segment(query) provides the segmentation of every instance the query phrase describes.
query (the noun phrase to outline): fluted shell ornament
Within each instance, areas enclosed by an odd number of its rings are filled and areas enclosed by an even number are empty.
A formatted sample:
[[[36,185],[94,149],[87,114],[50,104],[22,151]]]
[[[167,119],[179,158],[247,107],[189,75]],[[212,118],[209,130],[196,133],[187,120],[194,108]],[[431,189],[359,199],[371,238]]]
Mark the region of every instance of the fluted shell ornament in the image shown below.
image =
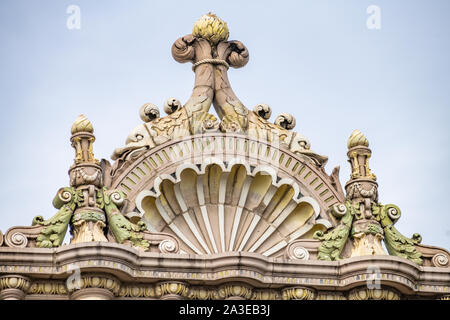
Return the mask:
[[[361,146],[368,147],[369,145],[369,143],[366,137],[358,130],[354,130],[350,137],[349,137],[347,145],[348,147],[348,149],[350,149],[354,147]]]
[[[209,41],[212,45],[216,45],[220,42],[228,40],[229,35],[229,31],[226,22],[222,20],[213,13],[209,13],[204,15],[194,24],[192,33],[195,37],[202,38]]]
[[[91,123],[84,115],[80,115],[75,121],[72,126],[71,131],[72,134],[75,134],[81,132],[87,132],[92,134],[94,132],[93,127]]]

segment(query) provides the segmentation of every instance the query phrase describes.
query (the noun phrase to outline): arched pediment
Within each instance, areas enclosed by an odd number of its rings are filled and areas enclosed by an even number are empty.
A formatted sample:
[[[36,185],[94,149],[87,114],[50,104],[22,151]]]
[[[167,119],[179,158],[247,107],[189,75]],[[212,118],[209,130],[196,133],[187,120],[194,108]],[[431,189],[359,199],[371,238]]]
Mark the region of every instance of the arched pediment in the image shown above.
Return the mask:
[[[257,252],[269,256],[276,255],[291,242],[297,239],[311,238],[314,231],[328,229],[336,223],[328,214],[328,208],[343,200],[343,195],[332,185],[330,177],[316,167],[305,157],[292,153],[280,145],[259,141],[247,136],[215,133],[194,136],[176,141],[171,141],[149,151],[142,150],[124,163],[123,167],[116,167],[110,185],[124,192],[130,202],[128,211],[133,210],[141,214],[150,231],[171,233],[180,240],[182,250],[189,253],[206,254],[233,251]]]

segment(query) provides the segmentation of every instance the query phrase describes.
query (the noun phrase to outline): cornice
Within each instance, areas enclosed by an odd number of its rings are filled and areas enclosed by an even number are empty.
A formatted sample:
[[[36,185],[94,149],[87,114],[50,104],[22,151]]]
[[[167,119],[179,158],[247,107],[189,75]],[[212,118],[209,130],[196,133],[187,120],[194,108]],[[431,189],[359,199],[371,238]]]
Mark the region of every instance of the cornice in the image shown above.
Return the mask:
[[[338,261],[300,260],[291,260],[280,258],[269,258],[259,254],[243,252],[231,252],[205,256],[181,254],[168,254],[145,252],[115,243],[84,243],[86,244],[69,245],[54,249],[0,247],[0,275],[17,274],[36,279],[50,278],[57,279],[66,279],[75,265],[83,273],[90,272],[115,275],[121,282],[137,284],[150,283],[167,280],[177,280],[193,284],[216,285],[233,281],[243,282],[258,288],[279,288],[289,285],[307,286],[319,290],[345,291],[360,286],[366,286],[369,280],[373,282],[374,274],[379,274],[380,285],[393,287],[403,294],[410,295],[429,295],[444,294],[450,292],[450,268],[421,267],[405,259],[393,256],[367,256],[355,257]]]

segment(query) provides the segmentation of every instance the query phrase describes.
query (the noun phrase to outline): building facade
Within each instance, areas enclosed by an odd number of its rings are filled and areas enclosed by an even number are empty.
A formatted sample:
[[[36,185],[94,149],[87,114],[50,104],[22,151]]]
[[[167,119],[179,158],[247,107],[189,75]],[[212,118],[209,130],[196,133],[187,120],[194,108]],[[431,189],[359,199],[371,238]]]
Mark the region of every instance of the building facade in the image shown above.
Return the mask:
[[[287,300],[450,299],[450,253],[445,249],[421,244],[420,234],[405,237],[394,226],[402,214],[396,205],[378,203],[378,182],[369,165],[371,152],[367,138],[356,129],[348,139],[347,152],[352,176],[341,186],[338,166],[328,175],[324,168],[328,158],[313,151],[307,138],[294,131],[295,117],[286,113],[280,114],[273,123],[269,122],[272,111],[268,105],[260,104],[249,110],[234,93],[227,76],[228,69],[244,67],[250,58],[247,48],[240,41],[228,41],[228,25],[214,14],[207,14],[195,22],[192,33],[176,40],[172,47],[172,55],[179,63],[192,63],[195,80],[192,95],[183,106],[176,98],[169,98],[164,105],[165,116],[161,117],[159,109],[149,102],[138,110],[143,123],[131,132],[124,147],[114,150],[111,161],[95,159],[93,148],[95,138],[92,123],[82,114],[72,125],[70,142],[75,152],[74,162],[69,170],[69,187],[60,188],[52,202],[57,211],[52,218],[35,217],[31,226],[15,226],[0,235],[0,299],[283,299]],[[71,235],[70,245],[61,245],[68,230]],[[208,112],[213,105],[218,117]]]

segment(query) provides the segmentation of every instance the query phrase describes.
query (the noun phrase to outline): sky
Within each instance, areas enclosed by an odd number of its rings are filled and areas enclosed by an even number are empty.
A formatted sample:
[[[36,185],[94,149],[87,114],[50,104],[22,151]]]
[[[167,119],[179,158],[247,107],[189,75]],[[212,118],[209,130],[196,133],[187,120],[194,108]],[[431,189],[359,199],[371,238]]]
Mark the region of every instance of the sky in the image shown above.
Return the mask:
[[[194,80],[190,64],[178,64],[171,56],[170,47],[178,37],[191,33],[193,22],[210,10],[226,21],[230,30],[230,39],[242,41],[250,52],[250,62],[242,69],[230,69],[229,77],[235,93],[249,109],[259,103],[268,103],[273,111],[271,121],[282,112],[292,113],[297,119],[297,130],[308,138],[314,151],[328,156],[327,173],[339,164],[341,184],[348,181],[350,172],[346,154],[348,138],[354,129],[360,129],[368,139],[372,150],[371,168],[378,178],[380,202],[397,204],[403,213],[396,226],[404,235],[421,234],[424,244],[450,248],[450,211],[448,207],[450,91],[450,18],[450,1],[373,0],[233,1],[70,0],[49,1],[1,0],[0,5],[0,163],[3,179],[0,189],[3,199],[0,211],[0,230],[4,233],[14,225],[30,225],[36,214],[49,218],[56,213],[51,202],[58,189],[69,184],[68,169],[73,162],[74,152],[69,143],[71,125],[79,114],[85,114],[93,124],[96,137],[94,147],[95,157],[109,159],[114,149],[123,146],[128,133],[141,122],[138,112],[141,105],[150,101],[161,108],[168,97],[177,97],[183,104],[189,98]],[[77,5],[81,12],[80,29],[67,29],[67,7]],[[375,4],[380,10],[380,29],[369,29],[367,7]]]

